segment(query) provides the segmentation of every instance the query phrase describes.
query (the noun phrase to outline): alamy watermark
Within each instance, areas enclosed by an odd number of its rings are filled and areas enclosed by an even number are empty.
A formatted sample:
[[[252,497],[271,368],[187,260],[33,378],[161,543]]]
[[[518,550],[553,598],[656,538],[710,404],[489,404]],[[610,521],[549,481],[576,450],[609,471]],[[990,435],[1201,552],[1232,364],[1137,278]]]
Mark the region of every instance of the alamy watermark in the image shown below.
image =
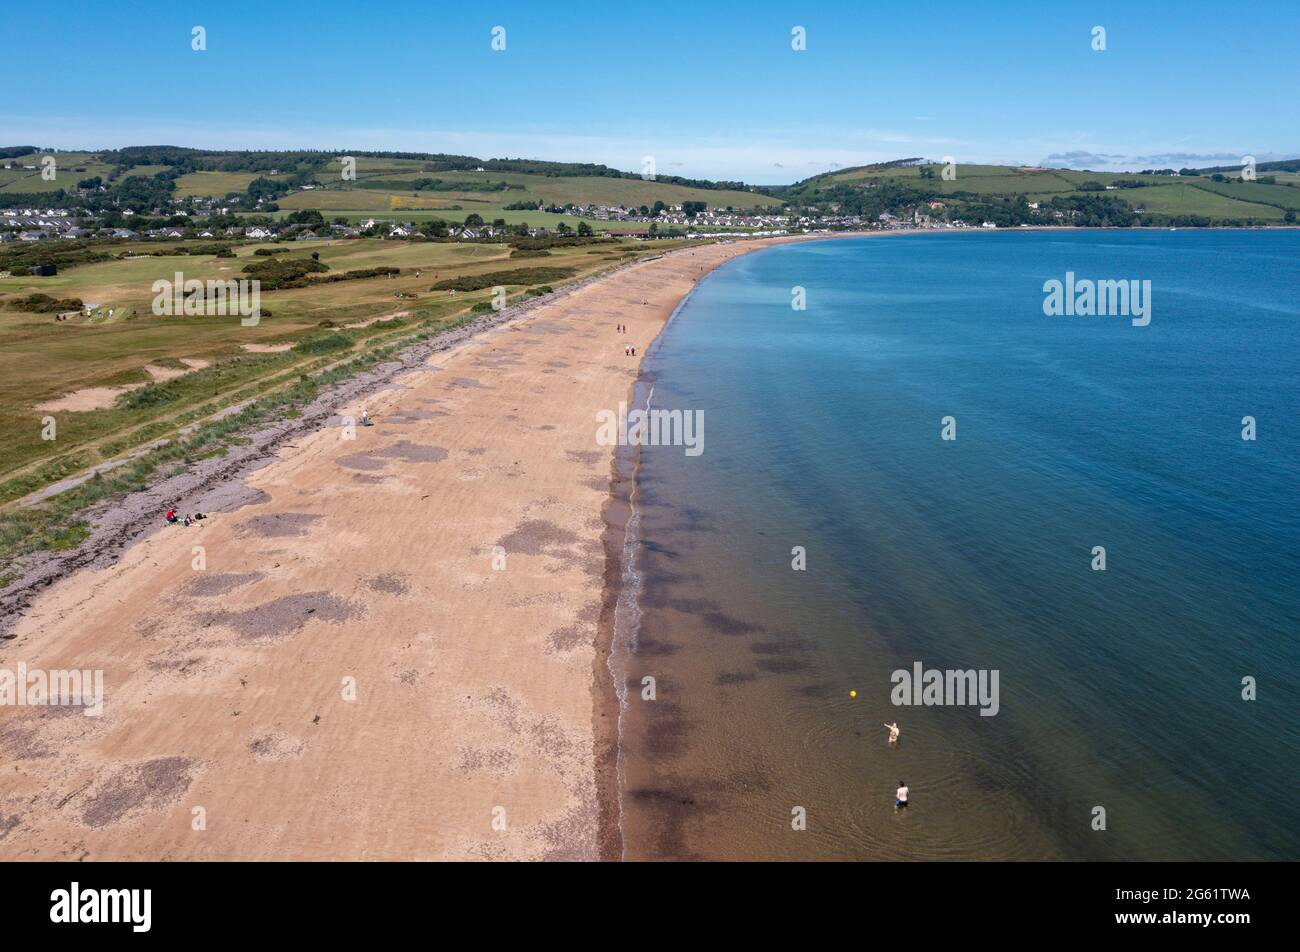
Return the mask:
[[[155,296],[152,303],[152,313],[157,316],[241,316],[241,326],[256,326],[260,320],[260,279],[201,280],[197,279],[186,280],[182,272],[175,272],[173,280],[161,279],[154,282],[151,289]]]
[[[700,456],[703,451],[703,410],[636,409],[628,411],[626,402],[620,402],[617,410],[600,410],[594,415],[597,423],[596,440],[600,446],[683,446],[687,457]]]
[[[103,670],[58,669],[49,671],[37,668],[30,669],[21,661],[14,670],[0,667],[0,706],[60,706],[83,707],[85,716],[97,717],[103,714],[104,688]]]
[[[1066,272],[1065,280],[1050,279],[1043,284],[1044,299],[1042,312],[1048,316],[1118,316],[1131,317],[1132,326],[1145,327],[1151,322],[1152,289],[1150,280],[1126,279],[1112,280],[1076,279],[1075,272]]]
[[[999,669],[924,669],[922,662],[916,661],[911,670],[897,669],[891,674],[891,702],[896,706],[979,706],[981,716],[995,716],[999,710]]]

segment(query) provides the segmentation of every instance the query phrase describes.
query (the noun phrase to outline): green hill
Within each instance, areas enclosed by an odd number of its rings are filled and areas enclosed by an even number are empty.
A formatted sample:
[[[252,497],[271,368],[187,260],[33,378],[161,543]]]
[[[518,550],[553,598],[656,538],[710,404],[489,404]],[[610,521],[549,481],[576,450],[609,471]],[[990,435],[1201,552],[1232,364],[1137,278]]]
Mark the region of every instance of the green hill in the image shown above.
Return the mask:
[[[786,187],[772,189],[772,194],[798,207],[834,210],[876,218],[882,214],[913,217],[918,213],[976,224],[988,219],[1001,226],[1062,223],[1109,225],[1238,225],[1294,223],[1300,213],[1300,178],[1279,169],[1277,175],[1260,175],[1265,181],[1235,182],[1209,169],[1202,174],[1100,172],[1013,166],[957,165],[945,176],[945,166],[915,159],[832,171]]]
[[[285,211],[316,209],[331,216],[355,219],[384,214],[415,212],[410,218],[438,216],[454,223],[475,212],[486,218],[515,217],[504,213],[523,206],[614,205],[633,207],[703,202],[710,208],[744,210],[781,205],[764,190],[738,182],[716,182],[657,175],[653,180],[601,165],[520,159],[491,159],[434,153],[400,153],[339,150],[321,151],[208,151],[169,146],[143,146],[97,152],[56,152],[59,176],[50,182],[40,176],[42,153],[23,146],[0,150],[10,168],[0,168],[0,204],[10,206],[39,196],[54,203],[76,206],[87,198],[76,191],[78,184],[93,179],[110,189],[133,177],[161,178],[164,190],[178,197],[212,197],[250,213],[272,202]],[[341,155],[355,158],[355,175],[344,179]],[[136,195],[141,205],[155,196]],[[546,213],[532,215],[541,224]]]

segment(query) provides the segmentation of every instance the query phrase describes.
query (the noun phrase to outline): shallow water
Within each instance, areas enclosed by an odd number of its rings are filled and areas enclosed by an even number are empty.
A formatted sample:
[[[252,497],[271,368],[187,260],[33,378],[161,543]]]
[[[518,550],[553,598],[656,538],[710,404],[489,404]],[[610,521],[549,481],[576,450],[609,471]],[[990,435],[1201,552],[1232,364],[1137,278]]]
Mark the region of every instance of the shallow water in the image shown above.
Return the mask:
[[[628,858],[1300,859],[1300,648],[1300,522],[1294,509],[1300,466],[1300,232],[1087,232],[875,237],[775,247],[732,261],[700,284],[645,361],[656,406],[704,411],[704,454],[691,459],[678,447],[645,447],[637,476],[639,617],[618,666],[628,686],[622,762],[624,831]],[[1078,276],[1152,281],[1151,325],[1135,328],[1126,317],[1045,317],[1043,281]],[[1000,705],[994,717],[973,706],[895,706],[890,675],[919,661],[927,668],[997,670]],[[892,793],[901,779],[911,787],[911,809],[895,811]],[[899,748],[888,747],[882,721],[901,723]],[[1240,438],[1245,415],[1258,419],[1258,440]],[[790,308],[792,287],[807,289],[807,311]],[[1258,678],[1258,700],[1242,700],[1244,676]],[[1107,570],[1092,571],[1093,546],[1105,546]],[[939,438],[944,416],[955,417],[957,440]],[[791,570],[793,547],[806,549],[807,570]],[[654,677],[656,700],[642,700],[644,677]],[[1106,830],[1093,830],[1095,807],[1105,808]],[[806,830],[791,829],[797,807],[806,813]]]

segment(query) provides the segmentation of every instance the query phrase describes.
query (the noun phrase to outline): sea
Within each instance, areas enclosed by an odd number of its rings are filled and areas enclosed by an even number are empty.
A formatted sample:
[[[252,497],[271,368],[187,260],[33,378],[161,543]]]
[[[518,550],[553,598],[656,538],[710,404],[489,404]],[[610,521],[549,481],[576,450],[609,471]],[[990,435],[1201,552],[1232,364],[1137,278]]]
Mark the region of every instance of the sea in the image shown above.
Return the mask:
[[[700,281],[645,357],[637,405],[694,414],[702,425],[698,456],[679,445],[642,446],[636,457],[627,553],[610,664],[621,693],[619,795],[624,858],[635,860],[1300,860],[1300,259],[1300,232],[1287,230],[1059,230],[878,235],[776,245],[733,260]],[[1123,281],[1146,314],[1049,313],[1051,281],[1076,290],[1082,282]],[[908,786],[908,807],[896,806],[898,786]]]

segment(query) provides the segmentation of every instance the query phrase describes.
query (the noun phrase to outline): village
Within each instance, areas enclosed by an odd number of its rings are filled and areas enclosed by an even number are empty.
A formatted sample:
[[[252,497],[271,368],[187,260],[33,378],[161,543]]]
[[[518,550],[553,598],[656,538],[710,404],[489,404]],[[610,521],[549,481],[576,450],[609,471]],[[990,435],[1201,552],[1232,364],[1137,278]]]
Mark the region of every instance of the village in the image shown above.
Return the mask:
[[[0,210],[0,242],[113,239],[207,240],[230,239],[261,241],[285,240],[310,241],[365,237],[420,240],[430,238],[459,241],[493,240],[511,236],[539,238],[568,234],[597,234],[583,220],[575,230],[562,221],[557,227],[510,225],[499,219],[488,224],[471,213],[465,224],[366,217],[354,222],[343,219],[308,222],[257,217],[255,224],[225,225],[233,217],[229,208],[206,204],[216,199],[185,199],[167,209],[157,208],[148,215],[125,209],[114,216],[121,219],[142,218],[153,224],[163,218],[168,224],[138,229],[104,224],[102,216],[60,208],[16,208]],[[622,206],[568,205],[550,207],[544,211],[590,221],[627,223],[627,229],[607,228],[599,230],[610,238],[649,239],[693,239],[747,236],[764,237],[823,231],[974,227],[959,220],[949,222],[919,211],[903,218],[886,212],[874,219],[834,213],[824,214],[809,210],[773,214],[719,209],[685,210],[682,205],[665,206],[656,213]]]

